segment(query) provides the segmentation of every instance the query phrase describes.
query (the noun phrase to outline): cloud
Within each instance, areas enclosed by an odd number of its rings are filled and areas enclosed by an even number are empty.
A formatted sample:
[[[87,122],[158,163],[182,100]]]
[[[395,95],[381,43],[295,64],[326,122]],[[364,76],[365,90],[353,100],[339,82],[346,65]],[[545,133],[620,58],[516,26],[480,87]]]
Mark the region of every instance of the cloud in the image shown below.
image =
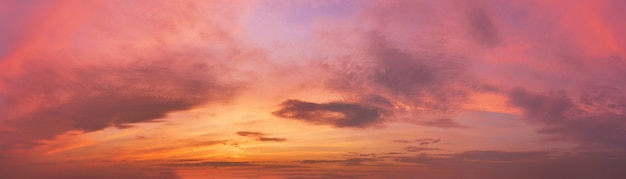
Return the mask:
[[[612,153],[608,154],[592,153],[583,153],[573,154],[542,151],[508,152],[509,151],[468,151],[464,152],[442,156],[423,154],[415,156],[400,156],[395,158],[394,161],[426,165],[429,170],[440,171],[448,173],[447,177],[458,178],[456,177],[485,178],[581,178],[579,179],[596,177],[605,178],[623,178],[626,174],[620,167],[625,164],[623,153]]]
[[[444,107],[444,105],[437,105],[434,101],[442,103],[452,102],[447,97],[459,95],[463,95],[461,91],[447,91],[446,86],[456,81],[458,77],[462,74],[464,70],[460,63],[453,57],[443,53],[431,52],[414,52],[408,49],[404,49],[397,47],[386,38],[384,33],[374,31],[363,34],[368,43],[364,53],[370,56],[373,66],[364,70],[359,72],[364,78],[347,78],[361,83],[367,87],[372,87],[384,89],[383,94],[393,94],[393,97],[385,96],[392,99],[399,99],[416,100],[409,103],[417,106],[430,107],[434,110],[438,111],[447,109],[440,109],[435,107]],[[432,104],[422,98],[431,97],[435,98]],[[358,86],[354,86],[354,90],[359,90]],[[462,94],[445,94],[447,93],[460,93]],[[344,81],[337,81],[349,84]],[[364,59],[364,63],[369,61]],[[454,98],[455,101],[460,98]]]
[[[433,144],[437,143],[441,141],[440,139],[426,138],[420,138],[422,139],[406,140],[394,140],[391,142],[400,143],[413,143],[415,142],[419,144],[420,145],[424,145]]]
[[[453,121],[451,117],[463,111],[471,93],[494,93],[500,90],[499,86],[490,85],[477,81],[471,69],[477,59],[469,51],[474,48],[458,47],[457,43],[464,44],[469,34],[470,39],[485,46],[492,47],[500,44],[500,40],[497,25],[488,8],[479,3],[460,3],[442,2],[433,7],[432,4],[419,1],[388,1],[384,2],[370,2],[364,5],[366,8],[356,10],[359,15],[349,16],[344,19],[322,23],[324,26],[316,27],[316,42],[328,52],[312,63],[329,74],[320,77],[325,89],[340,94],[342,102],[370,106],[366,101],[374,97],[379,100],[381,106],[391,117],[381,119],[380,123],[395,121],[408,121],[418,125],[451,129],[467,127]],[[434,29],[448,29],[444,32],[432,32]],[[446,26],[452,23],[454,27]]]
[[[626,121],[623,120],[626,116],[624,105],[626,102],[619,100],[606,100],[609,99],[620,99],[625,97],[620,93],[602,93],[602,95],[592,92],[597,90],[603,91],[608,89],[589,86],[594,90],[581,93],[582,103],[577,103],[567,95],[566,91],[553,91],[545,93],[532,93],[523,89],[516,89],[509,93],[510,104],[523,110],[525,120],[532,124],[540,126],[539,133],[548,135],[549,139],[556,140],[564,140],[578,143],[584,148],[590,148],[613,149],[622,150],[626,148],[626,144],[623,140],[626,135]]]
[[[357,101],[360,96],[375,94],[386,98],[394,106],[388,113],[396,115],[398,120],[412,121],[416,124],[436,127],[451,128],[458,125],[436,124],[429,119],[450,118],[464,110],[463,106],[468,103],[467,98],[475,93],[491,93],[506,94],[510,85],[523,84],[538,90],[568,88],[586,79],[602,81],[613,79],[610,83],[620,83],[622,75],[623,45],[617,29],[623,29],[613,17],[619,17],[610,1],[568,3],[561,8],[553,3],[536,1],[505,3],[488,0],[476,2],[465,2],[445,1],[434,3],[419,1],[396,1],[372,2],[360,11],[360,16],[350,16],[346,19],[338,20],[336,24],[321,23],[330,27],[318,27],[320,43],[338,55],[323,56],[322,65],[333,73],[326,82],[327,88],[340,93],[345,98]],[[510,113],[510,109],[498,104],[481,110],[495,110]],[[589,7],[588,11],[580,11],[581,7]],[[483,103],[476,106],[493,105]]]
[[[426,126],[438,127],[443,128],[467,128],[467,126],[460,124],[453,120],[449,118],[438,118],[440,119],[428,120],[418,121],[415,123],[420,124]]]
[[[236,133],[241,136],[252,137],[260,137],[265,135],[265,134],[258,132],[257,132],[241,131]]]
[[[265,141],[274,142],[283,142],[288,140],[285,138],[271,138],[265,137],[261,137],[256,140],[267,142]]]
[[[63,179],[79,179],[84,178],[105,179],[110,178],[131,179],[135,178],[140,179],[176,179],[181,178],[173,168],[166,167],[144,166],[135,163],[127,162],[102,162],[98,163],[83,161],[80,163],[74,162],[34,163],[24,164],[23,161],[13,161],[13,163],[6,163],[0,162],[0,171],[3,175],[3,177],[12,178],[40,178]]]
[[[205,3],[191,2],[174,5],[159,1],[126,3],[119,0],[95,3],[71,2],[43,3],[32,3],[32,9],[43,9],[24,19],[24,25],[17,26],[21,36],[10,44],[9,52],[1,57],[0,66],[0,123],[0,147],[5,148],[31,147],[39,140],[50,139],[65,132],[74,130],[88,132],[97,131],[109,127],[128,128],[137,123],[156,122],[173,112],[188,110],[212,103],[226,102],[236,96],[242,84],[228,78],[235,71],[232,63],[226,64],[223,59],[229,59],[233,56],[216,49],[242,50],[241,46],[236,47],[227,29],[236,22],[234,16],[226,22],[207,13],[201,8],[229,6],[233,4],[217,2]],[[224,16],[237,13],[224,11]],[[39,6],[50,6],[44,9]],[[49,29],[44,32],[40,29]]]
[[[514,152],[492,151],[469,151],[453,155],[456,159],[470,160],[493,161],[505,161],[526,160],[533,160],[544,159],[549,156],[549,152],[538,151],[522,152]]]
[[[400,143],[411,143],[411,141],[407,140],[394,140],[391,142]]]
[[[406,147],[406,151],[409,152],[415,152],[432,151],[443,151],[443,149],[437,148],[418,147],[410,146],[411,147]]]
[[[328,124],[338,127],[369,127],[383,124],[388,121],[395,120],[407,120],[419,125],[444,128],[465,128],[466,126],[459,124],[448,117],[460,111],[469,91],[474,90],[469,80],[463,78],[470,78],[462,64],[460,57],[435,50],[431,51],[421,51],[399,47],[388,39],[386,35],[378,31],[370,31],[359,34],[364,39],[365,45],[354,52],[364,57],[357,59],[341,59],[341,61],[324,63],[325,67],[333,74],[326,82],[325,87],[344,95],[346,99],[339,102],[314,103],[297,100],[285,100],[278,111],[272,112],[275,116],[306,121],[315,124]]]
[[[279,138],[263,137],[267,135],[266,134],[258,132],[242,131],[237,132],[237,134],[241,136],[249,137],[255,140],[265,142],[283,142],[288,140],[285,138]]]
[[[0,110],[6,114],[2,125],[15,130],[0,133],[5,138],[16,142],[21,141],[26,144],[42,139],[49,139],[66,131],[77,130],[88,132],[99,130],[110,127],[126,128],[135,123],[155,121],[166,116],[170,112],[186,110],[211,102],[224,101],[232,97],[238,87],[219,82],[211,72],[216,67],[201,60],[196,61],[189,59],[180,61],[181,56],[174,54],[160,54],[161,60],[139,61],[126,65],[117,66],[111,65],[99,65],[84,67],[62,66],[58,64],[48,64],[44,62],[40,64],[30,66],[31,73],[19,77],[3,80],[11,86],[0,93],[0,98],[4,99],[1,105],[7,107]],[[197,52],[181,53],[185,55],[197,56]],[[44,123],[49,125],[39,125]]]
[[[338,163],[346,165],[361,165],[366,162],[374,162],[378,161],[378,159],[372,158],[347,158],[349,159],[337,160],[304,160],[298,161],[299,163],[306,164],[311,164],[330,163]]]
[[[392,152],[383,153],[386,155],[401,155],[406,153]]]
[[[455,55],[445,52],[441,49],[413,49],[396,43],[381,31],[372,30],[367,32],[357,33],[363,46],[353,50],[352,55],[360,58],[352,58],[338,57],[339,63],[335,61],[324,63],[333,75],[326,82],[327,88],[344,95],[353,102],[364,104],[363,99],[375,96],[386,104],[384,108],[390,113],[399,116],[395,119],[412,121],[416,124],[423,124],[428,126],[449,128],[461,126],[456,124],[439,125],[423,121],[451,116],[460,111],[469,91],[472,90],[470,77],[463,65],[462,56]]]
[[[178,166],[183,167],[198,167],[205,166],[224,167],[243,166],[252,166],[256,165],[256,164],[249,162],[239,162],[221,161],[209,161],[205,162],[196,162],[188,163],[190,162],[178,163],[174,163],[166,164],[166,166],[170,166],[174,167]]]
[[[528,151],[518,152],[500,151],[476,150],[474,151],[467,151],[459,153],[449,154],[428,154],[422,153],[417,156],[398,156],[394,158],[396,160],[406,162],[428,164],[441,164],[459,162],[531,162],[544,162],[560,157],[568,157],[562,153],[543,151]],[[442,150],[440,149],[412,147],[416,150],[408,152],[416,152],[432,150]]]
[[[418,138],[420,139],[415,139],[412,141],[421,142],[429,141],[433,141],[436,139],[430,138]]]
[[[370,127],[378,125],[382,122],[385,111],[381,108],[359,105],[361,104],[339,102],[319,103],[308,102],[297,100],[287,100],[280,104],[281,109],[273,112],[272,114],[279,117],[303,121],[308,123],[320,125],[329,125],[337,127],[355,127],[359,128]]]
[[[367,35],[372,42],[369,49],[377,69],[371,75],[373,83],[388,90],[389,92],[401,95],[408,95],[417,92],[417,94],[431,87],[436,87],[442,84],[445,79],[454,77],[446,75],[455,75],[454,66],[438,66],[444,64],[438,64],[435,60],[436,56],[426,56],[429,54],[412,54],[392,46],[378,33],[373,32]]]
[[[478,43],[485,46],[490,47],[497,46],[500,42],[499,36],[497,32],[497,29],[492,19],[492,17],[489,13],[483,6],[485,6],[475,2],[469,5],[465,16],[468,23],[468,29],[469,33],[474,40]]]

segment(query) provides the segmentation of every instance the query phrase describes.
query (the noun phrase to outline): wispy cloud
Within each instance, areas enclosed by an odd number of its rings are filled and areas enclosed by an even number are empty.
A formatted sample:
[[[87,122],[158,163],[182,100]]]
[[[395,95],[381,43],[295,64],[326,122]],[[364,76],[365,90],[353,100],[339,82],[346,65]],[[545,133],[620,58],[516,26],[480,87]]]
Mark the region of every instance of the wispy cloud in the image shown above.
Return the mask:
[[[237,132],[238,135],[248,137],[258,141],[267,142],[283,142],[288,140],[285,138],[280,138],[266,137],[265,138],[266,134],[258,132],[242,131]]]
[[[406,147],[406,151],[409,152],[415,152],[432,151],[441,151],[444,149],[436,148],[421,147],[417,147],[411,146],[410,147]]]

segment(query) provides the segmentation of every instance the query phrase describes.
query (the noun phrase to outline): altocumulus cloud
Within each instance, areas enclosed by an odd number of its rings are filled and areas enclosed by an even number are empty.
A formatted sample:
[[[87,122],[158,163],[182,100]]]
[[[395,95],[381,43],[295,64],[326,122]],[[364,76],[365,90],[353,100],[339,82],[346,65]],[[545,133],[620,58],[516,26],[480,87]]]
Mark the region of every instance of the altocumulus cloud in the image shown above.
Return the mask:
[[[615,149],[623,151],[626,146],[626,142],[622,139],[626,138],[626,123],[624,111],[626,104],[622,99],[624,98],[622,94],[617,92],[611,92],[610,87],[604,86],[588,86],[582,94],[580,98],[583,103],[577,103],[568,95],[566,91],[552,91],[544,93],[534,93],[524,89],[517,89],[510,92],[509,96],[510,98],[509,103],[513,106],[521,108],[524,113],[524,119],[530,123],[540,126],[539,133],[545,134],[552,139],[570,141],[578,143],[584,148],[592,148]]]

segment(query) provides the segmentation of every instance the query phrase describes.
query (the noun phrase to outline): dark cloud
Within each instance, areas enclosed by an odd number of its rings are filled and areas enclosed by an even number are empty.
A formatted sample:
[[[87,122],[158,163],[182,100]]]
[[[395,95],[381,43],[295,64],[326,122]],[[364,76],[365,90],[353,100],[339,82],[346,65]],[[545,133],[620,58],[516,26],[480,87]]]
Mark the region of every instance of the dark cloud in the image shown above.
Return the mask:
[[[207,166],[222,167],[241,166],[252,166],[256,165],[256,164],[249,162],[239,162],[221,161],[211,161],[207,162],[196,162],[176,163],[172,163],[164,165],[166,166],[173,166],[173,167],[177,166],[184,167],[198,167]]]
[[[406,150],[408,152],[415,152],[432,151],[443,151],[443,149],[437,148],[418,147],[410,146],[411,147],[407,147]]]
[[[523,89],[516,89],[509,93],[510,98],[509,103],[514,106],[522,108],[524,111],[524,115],[532,122],[558,124],[566,121],[568,117],[571,117],[578,112],[575,105],[564,91],[554,91],[544,94],[533,94]]]
[[[584,148],[594,148],[608,150],[614,149],[621,150],[626,149],[626,142],[622,139],[626,138],[626,117],[623,106],[625,106],[624,97],[622,93],[610,93],[605,90],[612,90],[602,87],[588,87],[594,89],[581,93],[582,104],[575,103],[573,99],[569,97],[565,91],[555,91],[544,93],[532,93],[523,89],[516,89],[509,93],[510,98],[509,103],[513,106],[521,108],[524,113],[524,119],[529,122],[540,126],[538,133],[547,134],[549,139],[571,141],[576,142]],[[596,93],[599,91],[604,91],[606,92]]]
[[[279,138],[263,137],[267,135],[266,134],[259,132],[241,131],[237,132],[237,134],[241,136],[249,137],[253,139],[258,141],[269,142],[283,142],[288,140],[285,138]]]
[[[393,107],[393,103],[388,99],[382,96],[373,94],[368,94],[370,95],[364,95],[359,97],[358,103],[365,105],[375,106],[381,108],[387,109],[388,108]]]
[[[424,145],[433,144],[441,141],[440,139],[426,138],[421,138],[423,139],[406,140],[393,140],[393,142],[400,143],[411,143],[415,142],[419,144],[420,145]]]
[[[400,50],[377,44],[379,46],[372,47],[375,51],[375,57],[378,58],[377,65],[381,69],[374,72],[372,76],[375,83],[394,93],[405,95],[415,92],[421,91],[429,87],[436,85],[441,82],[439,71],[434,64],[428,64],[429,61],[413,60],[411,55]]]
[[[411,143],[411,141],[407,140],[393,140],[393,142],[400,143]]]
[[[297,161],[304,164],[310,164],[329,163],[338,163],[346,165],[361,165],[365,162],[375,162],[380,160],[373,158],[347,158],[349,159],[339,160],[305,160]]]
[[[611,154],[589,153],[583,153],[575,155],[542,151],[520,152],[492,151],[468,151],[465,152],[443,156],[423,154],[415,156],[401,156],[394,159],[396,161],[426,165],[431,170],[444,172],[449,174],[447,178],[512,178],[516,179],[529,178],[574,178],[578,179],[591,178],[624,178],[626,174],[621,168],[626,163],[623,154],[609,153]]]
[[[383,154],[390,155],[402,155],[406,153],[392,152],[388,152]]]
[[[167,162],[175,162],[173,163],[179,162],[183,163],[190,162],[201,162],[204,160],[200,159],[177,159],[175,160],[170,160]]]
[[[614,113],[619,113],[623,114],[626,113],[626,97],[622,94],[626,89],[608,85],[585,84],[585,85],[580,96],[580,105],[585,107],[590,108],[597,112]]]
[[[421,138],[419,139],[414,139],[413,141],[419,142],[432,141],[436,139],[431,138]]]
[[[237,134],[241,136],[252,137],[260,137],[265,135],[265,134],[258,132],[241,131],[237,132]]]
[[[6,163],[6,165],[0,161],[0,170],[3,178],[35,178],[58,179],[81,179],[85,178],[102,179],[116,178],[123,179],[177,179],[181,178],[173,168],[165,167],[143,166],[130,163],[108,162],[102,162],[98,164],[84,162],[79,164],[74,162],[38,163],[30,163],[26,164],[19,161],[14,161],[10,164]]]
[[[280,104],[282,108],[272,113],[272,114],[278,117],[293,119],[320,125],[331,125],[337,127],[368,127],[380,125],[383,120],[383,117],[386,111],[381,108],[359,105],[361,104],[339,102],[319,103],[321,104],[296,100],[288,100]]]
[[[392,159],[398,157],[410,154],[415,154],[413,153],[395,152],[375,153],[365,153],[353,152],[349,152],[349,153],[338,156],[337,157],[346,159],[357,158],[372,158],[381,161],[388,159]]]
[[[20,144],[32,145],[35,140],[44,139],[49,139],[64,132],[76,130],[87,132],[95,131],[110,127],[126,128],[135,123],[146,122],[154,122],[171,112],[187,110],[213,101],[225,101],[234,96],[238,86],[221,82],[213,73],[220,71],[217,64],[210,63],[202,53],[191,51],[181,52],[157,52],[152,60],[139,59],[132,62],[115,64],[81,65],[57,60],[43,61],[24,67],[28,72],[20,76],[5,77],[0,79],[10,86],[0,92],[0,103],[2,115],[1,125],[15,130],[5,131],[0,133],[5,144]]]
[[[287,140],[286,138],[271,138],[265,137],[261,137],[256,140],[263,141],[279,142],[283,142]]]
[[[352,158],[365,157],[376,157],[377,154],[375,153],[365,153],[353,152],[349,152],[346,154],[340,156],[345,157]]]
[[[458,159],[471,160],[494,161],[505,161],[526,160],[531,160],[544,159],[549,156],[549,152],[540,151],[520,152],[514,152],[492,151],[469,151],[454,155],[454,157]]]
[[[430,178],[511,178],[515,179],[530,178],[600,178],[623,178],[626,174],[622,169],[625,163],[624,153],[581,153],[537,151],[514,152],[506,151],[468,151],[454,154],[425,154],[413,155],[414,153],[364,153],[351,152],[339,159],[319,160],[302,160],[290,162],[286,165],[275,164],[264,162],[203,162],[189,161],[177,162],[179,167],[190,166],[212,166],[202,169],[207,170],[220,169],[210,174],[228,171],[229,175],[236,178],[243,177],[252,177],[269,176],[301,178],[337,178],[337,175],[331,175],[327,173],[335,173],[354,178],[412,178],[416,176]],[[235,170],[241,170],[241,176],[234,177]],[[328,166],[345,166],[340,168]],[[396,165],[390,163],[402,162]]]
[[[389,113],[413,116],[401,120],[420,121],[446,117],[452,115],[461,110],[462,104],[466,99],[468,90],[473,90],[468,79],[470,78],[458,56],[451,55],[440,51],[440,49],[424,50],[408,49],[392,42],[381,31],[372,31],[362,34],[366,43],[362,53],[356,56],[367,56],[362,59],[345,59],[340,62],[334,62],[331,66],[335,75],[326,83],[328,88],[343,93],[356,103],[363,105],[372,105],[374,100],[381,104],[380,108],[387,109]],[[452,128],[461,126],[454,123],[443,124],[445,123],[418,122],[414,123],[437,127]]]
[[[467,126],[460,124],[453,120],[449,118],[437,118],[439,119],[429,120],[416,121],[416,123],[421,125],[434,127],[447,128],[467,128]]]
[[[468,26],[469,33],[475,41],[484,46],[492,47],[499,44],[500,39],[499,39],[496,26],[495,26],[491,16],[485,8],[481,5],[475,3],[468,6],[467,14],[466,15]]]
[[[386,89],[389,93],[404,96],[410,99],[419,99],[419,101],[414,101],[414,105],[432,107],[436,110],[448,111],[447,106],[440,105],[435,103],[432,104],[420,98],[427,97],[433,97],[440,103],[447,103],[451,100],[458,100],[459,98],[452,99],[449,97],[459,97],[463,96],[462,91],[448,91],[449,89],[445,89],[448,84],[456,81],[464,71],[460,63],[456,62],[453,58],[445,54],[429,53],[415,53],[395,47],[381,34],[376,32],[371,32],[367,35],[370,42],[370,46],[368,50],[374,59],[375,68],[370,69],[366,83]]]
[[[308,164],[323,163],[333,163],[344,162],[344,160],[302,160],[300,161],[297,162]]]

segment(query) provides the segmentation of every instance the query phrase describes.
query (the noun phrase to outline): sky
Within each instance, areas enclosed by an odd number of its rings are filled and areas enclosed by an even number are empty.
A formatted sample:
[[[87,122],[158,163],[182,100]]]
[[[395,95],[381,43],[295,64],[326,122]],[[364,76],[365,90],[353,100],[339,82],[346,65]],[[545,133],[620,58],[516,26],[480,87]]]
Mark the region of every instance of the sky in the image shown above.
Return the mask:
[[[616,0],[439,0],[243,0],[179,1],[155,0],[6,0],[0,2],[0,178],[52,178],[160,178],[164,179],[227,178],[442,178],[626,178],[626,68],[626,1]]]

